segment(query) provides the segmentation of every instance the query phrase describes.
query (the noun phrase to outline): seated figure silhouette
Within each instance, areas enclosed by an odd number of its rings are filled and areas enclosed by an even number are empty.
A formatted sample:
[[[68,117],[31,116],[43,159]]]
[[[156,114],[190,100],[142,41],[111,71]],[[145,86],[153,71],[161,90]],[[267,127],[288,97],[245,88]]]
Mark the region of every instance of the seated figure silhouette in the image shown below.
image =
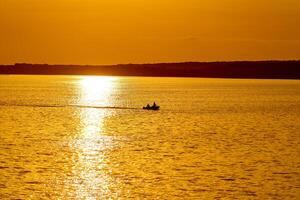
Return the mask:
[[[148,103],[144,108],[143,106],[143,109],[152,110],[159,110],[160,106],[156,106],[158,105],[154,102],[152,106],[151,107]]]

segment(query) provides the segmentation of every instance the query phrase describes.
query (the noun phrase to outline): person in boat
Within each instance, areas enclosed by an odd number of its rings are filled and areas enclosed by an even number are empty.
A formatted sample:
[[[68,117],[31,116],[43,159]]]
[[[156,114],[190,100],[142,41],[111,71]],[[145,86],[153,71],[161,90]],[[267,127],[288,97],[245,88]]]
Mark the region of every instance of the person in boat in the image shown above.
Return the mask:
[[[150,105],[148,103],[146,107],[148,110],[150,107]]]
[[[152,107],[156,107],[157,106],[155,102],[154,102]]]

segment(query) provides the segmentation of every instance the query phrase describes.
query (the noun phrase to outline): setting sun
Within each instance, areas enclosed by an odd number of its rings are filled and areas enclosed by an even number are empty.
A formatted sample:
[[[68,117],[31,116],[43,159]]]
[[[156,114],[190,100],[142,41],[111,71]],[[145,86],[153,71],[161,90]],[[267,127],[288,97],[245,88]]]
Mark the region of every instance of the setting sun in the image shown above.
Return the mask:
[[[97,104],[95,105],[104,105],[111,100],[110,99],[109,95],[110,96],[112,92],[113,88],[116,83],[114,82],[118,79],[117,77],[101,76],[87,76],[82,78],[79,82],[79,86],[81,89],[82,97],[80,100],[81,104],[91,103],[92,102]]]

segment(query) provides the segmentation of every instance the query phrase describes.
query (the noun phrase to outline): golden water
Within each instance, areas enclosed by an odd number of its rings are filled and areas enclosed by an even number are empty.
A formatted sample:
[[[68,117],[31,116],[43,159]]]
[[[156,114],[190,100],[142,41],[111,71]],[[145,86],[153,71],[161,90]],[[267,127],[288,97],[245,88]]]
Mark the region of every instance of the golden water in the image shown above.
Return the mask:
[[[159,78],[115,77],[59,76],[4,76],[0,77],[0,199],[125,199],[129,198],[166,199],[300,199],[300,80],[255,80]],[[139,108],[155,100],[161,107],[161,111],[146,111]]]

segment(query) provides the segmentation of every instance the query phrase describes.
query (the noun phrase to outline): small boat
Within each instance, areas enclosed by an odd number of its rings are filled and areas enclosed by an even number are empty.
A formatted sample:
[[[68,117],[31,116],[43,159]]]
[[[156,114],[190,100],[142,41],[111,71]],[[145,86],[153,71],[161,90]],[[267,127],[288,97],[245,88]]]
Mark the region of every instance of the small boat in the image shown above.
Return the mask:
[[[160,106],[154,106],[156,107],[150,106],[152,107],[143,107],[144,110],[159,110],[160,108]]]
[[[148,105],[143,107],[144,110],[159,110],[160,108],[160,106],[158,106],[154,103],[151,107],[148,103]]]

